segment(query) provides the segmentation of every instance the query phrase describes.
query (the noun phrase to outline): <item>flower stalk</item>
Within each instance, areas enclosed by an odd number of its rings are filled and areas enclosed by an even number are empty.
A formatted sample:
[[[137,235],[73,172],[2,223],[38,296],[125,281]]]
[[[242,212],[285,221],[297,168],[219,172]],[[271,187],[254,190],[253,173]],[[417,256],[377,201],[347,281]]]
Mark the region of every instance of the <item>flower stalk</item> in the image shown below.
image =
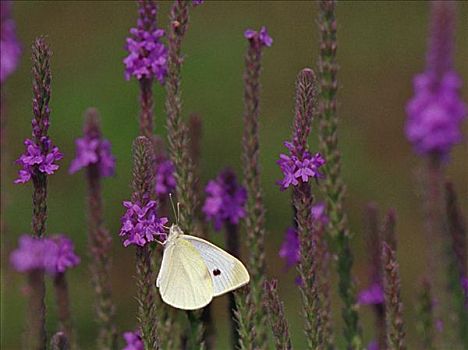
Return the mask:
[[[284,305],[281,301],[277,289],[277,283],[276,279],[271,281],[266,281],[264,286],[266,299],[265,302],[269,317],[269,322],[272,329],[275,340],[275,345],[276,349],[288,350],[292,349],[291,340],[290,340],[288,323],[285,317],[284,310]]]
[[[339,294],[343,303],[342,315],[344,322],[344,335],[347,349],[360,349],[362,345],[361,333],[356,305],[355,287],[352,277],[352,270],[353,258],[350,246],[351,235],[348,228],[347,216],[344,210],[344,201],[346,188],[341,176],[341,156],[338,146],[338,138],[337,131],[338,127],[337,104],[336,95],[337,97],[338,83],[337,78],[338,66],[336,58],[337,42],[336,0],[321,0],[319,4],[319,18],[318,22],[320,31],[320,52],[318,65],[321,89],[320,108],[320,151],[328,162],[323,171],[325,176],[324,187],[330,221],[329,228],[336,247],[336,253],[338,258],[337,265],[339,280]]]
[[[136,247],[136,258],[137,300],[138,306],[137,317],[139,322],[142,339],[147,350],[160,348],[157,328],[160,326],[156,316],[155,297],[155,285],[156,277],[152,267],[151,249],[149,245],[145,244]],[[154,192],[154,183],[153,160],[154,159],[152,142],[144,136],[136,137],[133,146],[133,153],[134,163],[132,188],[133,186],[132,203],[140,203],[142,207],[149,203],[150,199]]]
[[[68,343],[72,345],[71,348],[74,348],[74,340],[70,308],[68,285],[64,271],[63,273],[57,273],[54,277],[53,282],[58,312],[58,317],[60,324],[60,329],[68,340]]]
[[[99,348],[105,350],[110,350],[115,349],[116,343],[116,329],[114,321],[115,313],[115,306],[112,301],[111,285],[110,281],[111,259],[111,252],[112,238],[104,223],[103,214],[103,205],[101,185],[101,178],[114,172],[113,167],[106,172],[101,170],[104,159],[102,155],[97,157],[97,162],[89,164],[86,168],[86,177],[88,189],[87,205],[88,213],[88,245],[91,258],[90,264],[91,280],[95,294],[95,310],[99,326],[97,342]],[[102,137],[98,111],[93,108],[89,108],[85,113],[85,119],[84,134],[91,140],[97,140],[101,141]]]
[[[249,262],[249,269],[251,277],[251,281],[247,299],[245,303],[238,303],[238,314],[243,320],[238,319],[238,324],[248,328],[240,331],[240,345],[248,349],[263,349],[267,347],[266,312],[263,302],[263,286],[265,279],[265,210],[260,180],[259,147],[260,77],[263,48],[271,45],[272,41],[264,27],[258,32],[247,30],[244,35],[248,39],[249,44],[245,58],[244,83],[244,127],[242,143],[242,157],[244,180],[244,186],[247,192],[247,199],[245,225],[246,229],[246,244],[250,249]]]
[[[400,294],[401,284],[400,286],[399,266],[396,257],[396,250],[391,245],[386,242],[382,242],[382,254],[384,273],[385,306],[386,314],[387,340],[387,349],[403,350],[406,349],[405,340],[405,335],[403,317],[403,306]]]
[[[182,119],[181,68],[183,63],[182,48],[182,42],[188,29],[190,1],[184,0],[175,0],[171,8],[169,17],[168,40],[168,52],[166,88],[166,106],[168,134],[168,149],[171,160],[175,166],[176,190],[177,201],[181,204],[179,223],[184,232],[193,232],[194,225],[193,220],[197,206],[197,198],[195,188],[196,182],[194,176],[194,164],[190,157],[189,146],[190,142],[187,126]],[[205,333],[200,313],[188,311],[187,316],[190,324],[187,341],[189,347],[204,347],[203,337]]]

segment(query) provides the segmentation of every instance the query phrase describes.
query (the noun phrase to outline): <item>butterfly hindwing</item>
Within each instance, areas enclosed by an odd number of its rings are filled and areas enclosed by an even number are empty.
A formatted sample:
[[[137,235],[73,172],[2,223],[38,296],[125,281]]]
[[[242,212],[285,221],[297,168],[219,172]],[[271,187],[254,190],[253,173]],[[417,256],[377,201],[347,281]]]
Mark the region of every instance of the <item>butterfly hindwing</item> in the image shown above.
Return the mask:
[[[201,308],[207,305],[212,299],[214,294],[213,287],[213,283],[205,262],[201,255],[194,246],[182,238],[178,238],[171,244],[165,247],[163,258],[157,280],[157,284],[163,301],[168,304],[174,307],[187,310],[192,310]]]
[[[218,296],[240,287],[248,283],[250,279],[248,272],[244,265],[236,258],[220,248],[209,242],[200,238],[188,235],[182,235],[181,238],[192,245],[198,252],[200,254],[210,273],[211,278],[213,282],[214,296]]]

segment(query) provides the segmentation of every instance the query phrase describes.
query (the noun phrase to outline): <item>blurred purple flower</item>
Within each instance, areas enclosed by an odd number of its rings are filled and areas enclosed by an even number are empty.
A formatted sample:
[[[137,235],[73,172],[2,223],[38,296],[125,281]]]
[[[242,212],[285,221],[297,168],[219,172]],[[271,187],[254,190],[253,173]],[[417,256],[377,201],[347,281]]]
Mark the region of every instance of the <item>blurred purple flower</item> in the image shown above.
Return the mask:
[[[317,179],[323,176],[319,173],[319,169],[325,162],[324,158],[318,152],[313,156],[308,151],[304,151],[302,154],[298,154],[297,150],[291,142],[285,142],[284,144],[290,152],[290,155],[280,154],[280,159],[277,161],[284,175],[284,178],[278,182],[278,183],[283,191],[291,185],[295,186],[299,184],[299,181],[308,182],[310,178],[315,178]]]
[[[377,341],[375,340],[373,340],[369,342],[366,348],[368,350],[379,350],[379,345]]]
[[[45,238],[36,238],[28,234],[24,234],[19,239],[18,248],[11,253],[10,258],[10,262],[15,270],[19,272],[29,272],[33,270],[43,270],[49,273],[55,273],[56,269],[56,260],[58,249],[57,245],[49,239]]]
[[[366,289],[361,291],[358,295],[358,303],[362,305],[368,305],[383,304],[384,302],[384,291],[380,283],[375,283],[370,286],[370,287]]]
[[[141,337],[140,331],[136,330],[138,331],[131,332],[133,331],[128,332],[124,332],[123,337],[126,343],[126,346],[121,350],[144,350],[144,344]]]
[[[293,227],[290,227],[286,230],[284,239],[279,252],[279,256],[286,262],[287,269],[295,265],[299,262],[300,258],[300,246],[298,234],[297,229]]]
[[[322,225],[327,225],[329,221],[328,215],[326,213],[326,204],[323,202],[318,202],[317,204],[313,205],[311,209],[311,213],[313,220],[319,221]]]
[[[0,52],[0,84],[4,82],[10,74],[14,72],[18,65],[21,54],[21,47],[16,36],[15,22],[11,18],[11,1],[1,1],[1,29]]]
[[[37,269],[43,270],[50,274],[63,273],[69,268],[75,267],[80,263],[80,259],[75,253],[72,241],[64,235],[56,235],[45,238],[36,238],[30,235],[24,234],[19,238],[19,247],[10,255],[10,262],[17,271],[22,272],[28,272]]]
[[[465,292],[465,294],[467,294],[468,296],[468,277],[464,277],[463,279],[462,277],[461,283],[463,288]]]
[[[155,191],[158,198],[162,199],[166,197],[170,193],[175,192],[176,185],[175,172],[175,168],[173,162],[165,156],[156,157],[155,166]]]
[[[157,7],[153,1],[139,5],[139,18],[137,24],[137,28],[131,28],[130,31],[131,36],[126,39],[126,44],[125,48],[129,54],[123,61],[125,66],[125,78],[128,80],[133,76],[139,80],[156,78],[162,85],[167,73],[167,48],[159,41],[164,35],[164,30],[158,29],[156,24],[157,12]]]
[[[102,177],[108,177],[114,175],[115,169],[115,158],[111,152],[111,144],[108,140],[97,137],[89,137],[87,135],[81,138],[77,138],[75,142],[76,148],[76,157],[72,162],[69,169],[69,173],[72,174],[92,164],[96,164],[99,170],[99,175]]]
[[[229,169],[226,169],[220,173],[216,179],[209,181],[205,189],[207,196],[204,205],[202,209],[206,216],[207,220],[212,220],[214,225],[215,230],[219,231],[224,223],[228,222],[232,224],[238,224],[240,219],[246,215],[245,206],[247,195],[245,188],[238,184],[236,177],[233,171]]]
[[[196,6],[200,5],[204,3],[204,0],[192,0],[192,4],[195,6]]]
[[[64,235],[56,235],[51,237],[52,242],[56,243],[57,249],[57,255],[55,261],[55,273],[63,273],[70,268],[77,266],[80,262],[80,258],[76,254],[74,250],[74,244],[69,238]]]
[[[249,40],[253,40],[257,41],[257,39],[259,43],[264,46],[271,47],[273,40],[269,34],[265,26],[262,26],[259,32],[256,31],[251,29],[247,29],[244,33],[244,37]]]
[[[15,181],[15,183],[24,183],[28,182],[36,171],[51,175],[60,167],[55,162],[63,158],[63,154],[59,151],[58,147],[52,145],[51,140],[45,136],[41,138],[42,148],[33,141],[27,138],[24,143],[26,147],[26,151],[20,157],[16,162],[23,167],[18,173],[19,177]]]
[[[156,201],[149,201],[146,205],[142,207],[129,201],[124,201],[123,205],[128,209],[121,220],[122,224],[120,232],[120,236],[125,238],[123,245],[126,247],[132,244],[143,246],[157,239],[163,242],[166,238],[166,234],[163,227],[169,220],[165,217],[158,218],[156,211]]]
[[[435,78],[431,72],[427,72],[417,76],[414,80],[415,95],[408,103],[406,109],[408,115],[408,119],[406,125],[406,135],[408,139],[413,145],[417,153],[422,154],[435,153],[444,156],[448,155],[453,145],[461,142],[461,123],[466,118],[467,112],[467,107],[460,98],[459,93],[462,83],[460,77],[454,72],[447,72],[443,77],[439,83],[436,83]]]
[[[462,85],[462,81],[453,68],[454,29],[456,20],[456,3],[447,1],[442,2],[431,2],[431,24],[427,57],[427,66],[425,72],[416,76],[413,82],[415,93],[414,97],[407,103],[406,110],[408,117],[405,128],[406,135],[418,154],[436,154],[444,158],[448,155],[452,147],[461,141],[461,124],[467,114],[467,106],[461,99],[459,91]]]

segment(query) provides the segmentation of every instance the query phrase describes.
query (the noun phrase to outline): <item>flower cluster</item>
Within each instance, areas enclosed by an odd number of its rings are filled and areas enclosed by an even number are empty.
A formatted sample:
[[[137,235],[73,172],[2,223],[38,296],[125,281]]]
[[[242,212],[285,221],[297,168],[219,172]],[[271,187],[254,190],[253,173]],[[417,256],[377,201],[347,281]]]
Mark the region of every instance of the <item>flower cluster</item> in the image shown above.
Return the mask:
[[[414,85],[415,95],[408,103],[406,109],[408,116],[405,129],[406,135],[417,153],[422,154],[436,153],[442,156],[446,156],[454,145],[460,142],[462,137],[460,127],[468,112],[466,104],[461,99],[459,93],[462,83],[460,77],[453,71],[446,72],[439,83],[432,72],[428,72],[418,75],[414,80]]]
[[[166,234],[164,230],[164,226],[169,220],[165,217],[158,218],[156,211],[157,203],[151,200],[144,206],[124,200],[123,205],[128,209],[121,220],[122,224],[120,232],[120,236],[125,238],[123,245],[126,247],[132,244],[142,246],[157,239],[163,242],[166,238]]]
[[[122,349],[125,350],[144,350],[144,345],[143,340],[142,340],[140,331],[136,330],[138,331],[131,332],[133,331],[126,332],[122,335],[126,343],[125,345],[127,345]]]
[[[140,5],[139,13],[140,15],[136,28],[130,28],[131,37],[127,38],[125,47],[129,54],[124,60],[125,70],[125,78],[128,80],[133,76],[139,80],[156,78],[162,85],[167,73],[167,48],[159,41],[165,35],[164,30],[156,28],[157,7],[153,2],[149,2],[145,5]]]
[[[308,182],[310,178],[318,178],[322,177],[319,171],[320,167],[325,164],[325,160],[319,152],[313,155],[310,152],[306,151],[299,155],[292,142],[285,142],[284,144],[290,152],[290,155],[281,154],[279,160],[277,161],[285,177],[277,183],[280,185],[281,190],[284,190],[291,185],[295,186],[299,184],[299,181],[304,182]]]
[[[33,141],[27,138],[24,143],[26,147],[26,151],[20,157],[16,162],[23,167],[18,174],[19,177],[15,180],[15,183],[27,183],[35,173],[39,172],[50,175],[54,173],[59,167],[55,162],[63,158],[63,154],[59,151],[58,147],[54,146],[48,137],[45,136],[41,138],[41,145],[38,145]]]
[[[83,136],[85,137],[76,139],[75,143],[76,147],[76,157],[72,162],[69,169],[69,173],[73,174],[81,169],[93,164],[97,165],[100,177],[108,177],[113,175],[115,171],[115,158],[111,152],[111,145],[108,140],[97,137],[93,137]]]
[[[55,244],[57,248],[57,252],[55,262],[55,271],[58,273],[64,273],[68,269],[77,266],[80,262],[80,258],[75,254],[73,242],[69,238],[64,235],[56,235],[51,237],[51,241]]]
[[[212,220],[215,230],[219,231],[224,223],[238,224],[240,219],[244,217],[246,213],[244,208],[246,203],[247,195],[245,188],[238,184],[236,177],[233,171],[228,168],[220,173],[216,179],[209,181],[205,189],[207,196],[202,210],[205,213],[207,220]]]
[[[192,0],[192,4],[195,6],[196,6],[200,5],[204,3],[204,0]]]
[[[10,17],[10,13],[11,1],[1,1],[1,35],[0,44],[1,48],[0,53],[1,57],[0,74],[0,83],[4,82],[10,74],[14,72],[19,62],[21,51],[21,47],[16,36],[15,23]]]
[[[11,253],[10,262],[17,271],[22,272],[28,272],[34,270],[42,270],[50,274],[64,273],[68,269],[76,266],[80,263],[80,259],[75,253],[72,241],[64,235],[56,235],[49,238],[36,238],[30,235],[25,234],[20,237],[19,242],[19,247]]]
[[[300,259],[300,243],[298,235],[297,229],[293,227],[290,227],[286,230],[284,239],[279,252],[279,256],[286,262],[286,267],[289,268],[296,265]],[[319,202],[311,207],[311,217],[314,221],[318,221],[322,225],[326,225],[329,219],[326,213],[326,206],[324,202]]]
[[[297,229],[293,227],[290,227],[286,230],[284,239],[279,252],[279,256],[284,259],[288,268],[295,266],[299,262],[300,258],[300,244]]]
[[[170,193],[174,192],[176,187],[176,180],[174,175],[175,169],[173,162],[165,156],[157,156],[155,162],[155,191],[158,198],[165,198]]]
[[[362,305],[368,305],[383,304],[384,302],[384,291],[382,285],[379,283],[374,283],[368,288],[362,291],[358,294],[358,303]]]
[[[247,29],[244,33],[244,37],[249,40],[256,41],[258,41],[259,44],[263,46],[271,47],[273,40],[269,34],[265,26],[261,27],[261,28],[259,32],[256,31],[251,29]]]

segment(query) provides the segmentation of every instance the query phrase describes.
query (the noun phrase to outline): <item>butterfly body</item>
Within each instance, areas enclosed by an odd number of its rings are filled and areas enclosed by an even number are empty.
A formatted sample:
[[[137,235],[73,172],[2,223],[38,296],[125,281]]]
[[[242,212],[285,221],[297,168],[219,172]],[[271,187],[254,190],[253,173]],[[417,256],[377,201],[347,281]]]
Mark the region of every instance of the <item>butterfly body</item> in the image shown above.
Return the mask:
[[[178,225],[171,225],[168,238],[164,244],[164,252],[161,266],[156,283],[164,302],[179,309],[193,310],[202,308],[211,302],[213,297],[221,295],[238,288],[248,283],[250,278],[245,266],[236,258],[213,244],[200,238],[184,234]]]

